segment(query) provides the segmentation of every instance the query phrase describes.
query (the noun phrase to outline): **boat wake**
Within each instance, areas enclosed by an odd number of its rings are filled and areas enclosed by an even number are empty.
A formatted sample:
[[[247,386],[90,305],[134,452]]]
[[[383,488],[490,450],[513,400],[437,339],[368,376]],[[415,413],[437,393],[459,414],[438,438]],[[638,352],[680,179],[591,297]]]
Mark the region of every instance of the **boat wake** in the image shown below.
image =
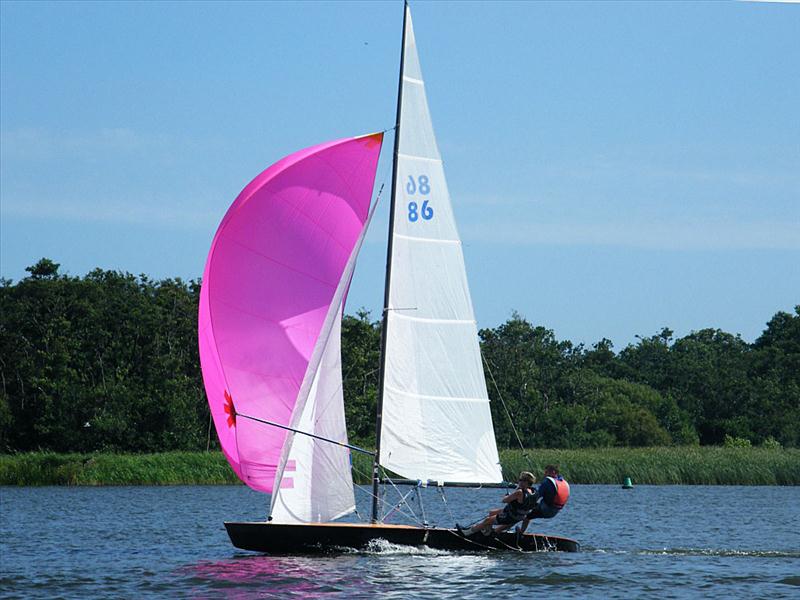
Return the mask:
[[[436,555],[446,555],[452,553],[445,550],[434,549],[426,546],[414,546],[395,544],[381,538],[377,538],[369,541],[366,547],[362,549],[357,549],[342,547],[337,547],[336,550],[346,554],[381,555],[423,555],[427,556]]]

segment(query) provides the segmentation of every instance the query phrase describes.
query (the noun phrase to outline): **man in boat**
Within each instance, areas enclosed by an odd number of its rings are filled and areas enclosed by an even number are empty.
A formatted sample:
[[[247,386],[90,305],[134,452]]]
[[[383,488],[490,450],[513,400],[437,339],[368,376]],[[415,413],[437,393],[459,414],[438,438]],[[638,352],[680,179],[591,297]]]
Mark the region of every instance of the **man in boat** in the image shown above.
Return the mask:
[[[567,503],[570,492],[569,484],[560,474],[558,465],[547,465],[544,470],[545,478],[539,486],[536,495],[535,505],[527,514],[523,520],[520,531],[524,533],[530,521],[536,518],[554,518]]]
[[[495,531],[503,531],[527,517],[529,513],[535,509],[537,497],[536,492],[532,489],[535,479],[532,473],[524,471],[520,473],[517,489],[502,498],[505,507],[491,510],[485,519],[467,528],[455,524],[460,534],[467,537],[480,531],[488,536],[492,531],[493,526],[497,526]]]

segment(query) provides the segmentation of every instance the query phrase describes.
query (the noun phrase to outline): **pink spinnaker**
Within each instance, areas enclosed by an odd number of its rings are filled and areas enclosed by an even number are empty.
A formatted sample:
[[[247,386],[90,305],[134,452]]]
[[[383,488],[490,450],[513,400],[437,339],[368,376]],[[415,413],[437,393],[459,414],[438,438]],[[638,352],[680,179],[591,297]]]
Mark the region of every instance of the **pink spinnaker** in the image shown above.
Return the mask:
[[[269,167],[244,188],[227,212],[216,233],[205,266],[201,290],[198,328],[201,365],[206,393],[223,452],[239,478],[254,489],[271,493],[287,430],[238,417],[238,413],[288,426],[319,333],[347,262],[367,218],[383,136],[376,134],[326,143],[294,153]]]

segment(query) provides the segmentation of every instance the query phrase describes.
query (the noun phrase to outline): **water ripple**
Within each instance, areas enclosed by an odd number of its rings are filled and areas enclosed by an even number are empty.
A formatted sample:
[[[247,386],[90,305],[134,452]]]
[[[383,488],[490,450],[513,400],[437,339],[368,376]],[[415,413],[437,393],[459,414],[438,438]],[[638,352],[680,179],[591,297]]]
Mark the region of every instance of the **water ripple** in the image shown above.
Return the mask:
[[[800,551],[741,550],[737,549],[711,549],[683,548],[666,548],[659,550],[643,550],[636,552],[641,555],[666,555],[689,556],[730,557],[744,557],[775,558],[800,558]]]
[[[531,585],[535,585],[540,586],[544,584],[551,585],[580,584],[587,585],[604,584],[610,581],[608,578],[598,575],[562,573],[553,572],[543,575],[536,576],[524,575],[520,575],[503,579],[500,583]]]
[[[582,541],[582,552],[574,554],[553,553],[451,552],[399,546],[376,540],[368,549],[321,556],[262,556],[235,550],[231,545],[221,521],[263,519],[265,497],[243,486],[104,488],[2,488],[0,518],[0,596],[26,599],[75,598],[230,598],[237,600],[284,598],[336,598],[380,600],[433,597],[456,600],[545,592],[549,599],[594,597],[606,600],[652,597],[688,600],[699,597],[797,598],[800,533],[793,524],[800,521],[800,488],[744,487],[638,486],[635,494],[624,495],[616,486],[575,486],[568,509],[551,521],[535,523],[537,533],[564,534]],[[470,522],[500,501],[496,490],[448,490],[448,503],[456,515],[436,514],[437,490],[422,490],[432,520]],[[758,507],[757,531],[753,520],[730,520],[730,515],[744,505]],[[598,519],[597,507],[618,507],[624,499],[624,510],[608,510]],[[708,508],[676,512],[676,505]]]

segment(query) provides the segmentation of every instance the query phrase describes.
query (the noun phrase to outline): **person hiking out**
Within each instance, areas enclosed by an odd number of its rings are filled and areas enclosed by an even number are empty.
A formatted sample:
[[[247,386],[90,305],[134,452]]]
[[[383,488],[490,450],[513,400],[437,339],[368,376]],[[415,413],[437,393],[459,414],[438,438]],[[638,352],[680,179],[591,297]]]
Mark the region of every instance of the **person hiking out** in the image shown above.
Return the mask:
[[[466,527],[456,524],[457,529],[461,535],[468,537],[479,531],[488,536],[492,531],[493,526],[497,526],[495,531],[504,531],[525,518],[536,507],[536,492],[532,489],[535,479],[531,472],[524,471],[520,473],[517,489],[501,499],[505,507],[491,510],[486,518],[470,527]]]
[[[534,506],[524,517],[520,530],[523,533],[532,519],[541,518],[554,518],[566,504],[570,493],[569,483],[560,475],[558,465],[547,465],[544,471],[545,477],[536,492],[536,500]]]

